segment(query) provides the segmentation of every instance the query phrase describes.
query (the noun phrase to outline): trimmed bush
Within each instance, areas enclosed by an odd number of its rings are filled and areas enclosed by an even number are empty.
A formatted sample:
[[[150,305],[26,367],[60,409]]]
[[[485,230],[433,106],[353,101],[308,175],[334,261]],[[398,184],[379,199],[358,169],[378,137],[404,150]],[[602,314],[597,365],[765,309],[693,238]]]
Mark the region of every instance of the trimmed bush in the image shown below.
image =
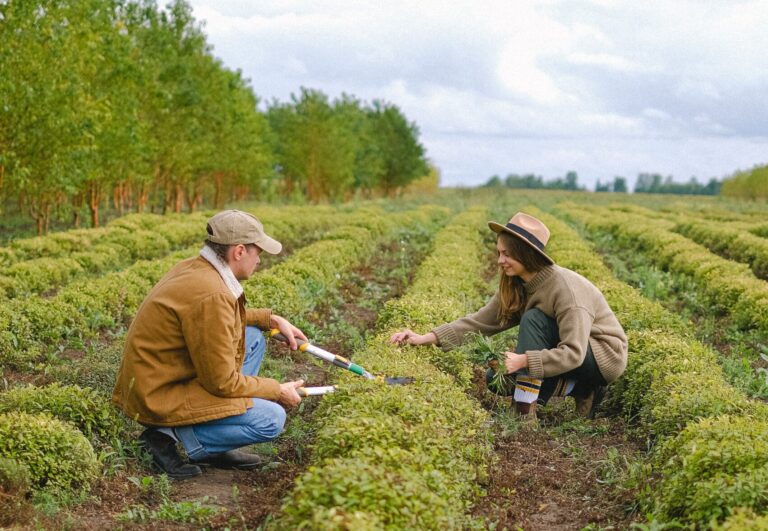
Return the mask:
[[[670,439],[658,449],[654,457],[655,469],[660,477],[658,483],[650,494],[654,513],[668,519],[682,518],[699,526],[707,527],[730,516],[736,507],[748,508],[760,513],[768,509],[768,423],[744,416],[725,416],[704,419],[689,425],[676,437]]]
[[[83,434],[70,424],[47,415],[13,412],[0,414],[0,457],[14,459],[28,468],[33,488],[58,489],[77,491],[85,491],[98,475],[101,468],[90,444]]]
[[[280,529],[453,529],[462,528],[463,515],[462,504],[454,505],[454,500],[446,499],[431,491],[425,480],[427,476],[413,469],[393,469],[378,462],[376,455],[352,460],[343,458],[326,460],[320,470],[311,466],[307,473],[297,480],[292,497],[293,502],[284,508],[284,517],[280,522]]]
[[[75,385],[64,385],[54,383],[43,387],[28,386],[15,388],[0,394],[0,413],[19,411],[27,413],[47,413],[59,419],[72,423],[93,442],[105,443],[118,437],[124,425],[123,417],[113,407],[109,399],[93,390]]]
[[[713,531],[768,531],[768,515],[758,515],[748,509],[737,508],[733,512],[723,523],[713,527]]]

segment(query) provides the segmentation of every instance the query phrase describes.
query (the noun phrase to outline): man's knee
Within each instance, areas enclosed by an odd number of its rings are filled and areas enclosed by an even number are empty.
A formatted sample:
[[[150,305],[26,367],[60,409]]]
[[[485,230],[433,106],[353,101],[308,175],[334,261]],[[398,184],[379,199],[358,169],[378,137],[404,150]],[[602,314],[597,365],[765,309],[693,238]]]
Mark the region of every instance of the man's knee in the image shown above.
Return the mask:
[[[286,420],[286,413],[283,407],[274,402],[264,400],[259,406],[259,419],[249,426],[249,429],[253,431],[254,435],[266,440],[271,440],[277,438],[283,430]]]
[[[254,326],[246,326],[246,332],[245,337],[246,347],[249,351],[254,350],[258,348],[265,348],[266,342],[263,332],[258,328]]]

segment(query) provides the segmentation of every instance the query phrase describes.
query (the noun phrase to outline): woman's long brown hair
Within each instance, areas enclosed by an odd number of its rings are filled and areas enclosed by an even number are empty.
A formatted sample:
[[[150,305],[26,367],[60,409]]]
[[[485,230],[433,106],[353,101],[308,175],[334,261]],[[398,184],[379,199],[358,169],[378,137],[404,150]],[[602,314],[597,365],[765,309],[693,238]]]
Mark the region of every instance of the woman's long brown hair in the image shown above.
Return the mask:
[[[514,317],[522,313],[526,307],[528,296],[522,279],[517,276],[508,277],[502,271],[499,288],[500,305],[498,318],[502,323],[506,324]],[[506,250],[509,256],[522,264],[528,272],[535,273],[552,264],[547,259],[517,237],[501,231],[497,238]]]

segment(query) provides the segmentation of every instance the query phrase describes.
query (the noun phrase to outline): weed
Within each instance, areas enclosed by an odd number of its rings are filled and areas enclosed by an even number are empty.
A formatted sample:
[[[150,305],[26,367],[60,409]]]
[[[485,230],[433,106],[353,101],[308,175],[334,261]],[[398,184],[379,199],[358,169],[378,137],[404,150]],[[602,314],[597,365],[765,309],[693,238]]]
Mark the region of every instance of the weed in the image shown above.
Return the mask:
[[[129,481],[138,487],[141,498],[145,503],[134,505],[130,507],[123,513],[116,518],[120,520],[141,523],[156,521],[166,521],[184,523],[204,523],[218,511],[216,509],[203,505],[208,501],[208,497],[203,497],[202,502],[194,501],[187,501],[177,502],[169,500],[170,490],[170,483],[167,475],[157,476],[129,477]],[[156,509],[151,509],[147,504],[154,505],[160,503]]]
[[[626,470],[630,467],[629,462],[626,456],[621,454],[618,449],[612,447],[607,449],[605,459],[597,461],[598,482],[605,485],[616,485],[620,483],[626,475]]]
[[[151,509],[143,505],[134,505],[118,516],[118,520],[140,523],[144,523],[154,521],[165,521],[183,523],[191,523],[202,524],[208,521],[211,517],[217,513],[216,508],[206,506],[197,501],[189,501],[175,502],[166,500],[156,509]],[[202,501],[204,503],[208,501],[208,497],[204,497]]]

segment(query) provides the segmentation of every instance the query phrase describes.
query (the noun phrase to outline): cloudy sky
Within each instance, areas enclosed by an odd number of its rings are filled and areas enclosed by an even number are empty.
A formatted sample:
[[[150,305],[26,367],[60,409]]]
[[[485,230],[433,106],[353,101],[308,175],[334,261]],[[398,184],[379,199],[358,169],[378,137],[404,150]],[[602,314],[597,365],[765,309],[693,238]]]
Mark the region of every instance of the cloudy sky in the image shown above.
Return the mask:
[[[639,172],[658,172],[684,182],[694,175],[703,181],[768,161],[768,0],[627,1],[589,0],[444,0],[440,1],[360,0],[298,1],[288,0],[191,0],[196,19],[202,21],[215,55],[229,68],[242,70],[261,100],[286,100],[302,86],[321,90],[333,99],[346,92],[368,102],[380,98],[396,105],[419,126],[428,157],[441,169],[443,185],[480,184],[494,174],[534,173],[550,179],[575,169],[586,186],[622,174],[632,183]]]

